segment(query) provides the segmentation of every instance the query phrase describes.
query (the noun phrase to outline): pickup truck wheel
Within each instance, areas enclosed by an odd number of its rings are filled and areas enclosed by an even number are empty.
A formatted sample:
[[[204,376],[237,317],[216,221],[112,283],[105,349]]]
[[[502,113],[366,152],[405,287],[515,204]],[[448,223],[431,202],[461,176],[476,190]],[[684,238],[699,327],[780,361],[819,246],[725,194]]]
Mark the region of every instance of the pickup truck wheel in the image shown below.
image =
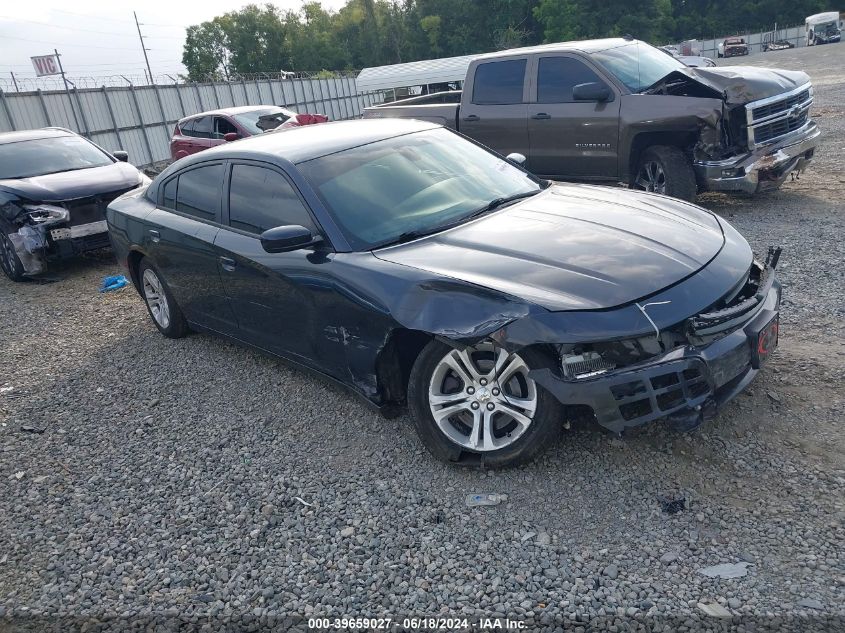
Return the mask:
[[[689,201],[694,201],[697,191],[696,179],[691,163],[683,151],[676,147],[668,146],[654,146],[648,148],[642,153],[632,185],[636,189],[657,193]]]
[[[154,324],[163,335],[169,338],[180,338],[186,335],[188,331],[188,325],[179,307],[173,298],[167,286],[159,273],[146,258],[140,261],[138,273],[141,284],[141,293]]]
[[[413,366],[409,382],[408,400],[417,432],[423,443],[434,456],[444,461],[496,467],[513,466],[531,461],[550,446],[561,429],[562,412],[559,403],[528,376],[530,369],[552,366],[552,361],[536,350],[526,349],[511,353],[488,342],[458,350],[438,341],[432,341],[423,350]]]
[[[7,233],[0,227],[0,267],[9,279],[16,282],[20,282],[24,280],[24,271],[23,266]]]

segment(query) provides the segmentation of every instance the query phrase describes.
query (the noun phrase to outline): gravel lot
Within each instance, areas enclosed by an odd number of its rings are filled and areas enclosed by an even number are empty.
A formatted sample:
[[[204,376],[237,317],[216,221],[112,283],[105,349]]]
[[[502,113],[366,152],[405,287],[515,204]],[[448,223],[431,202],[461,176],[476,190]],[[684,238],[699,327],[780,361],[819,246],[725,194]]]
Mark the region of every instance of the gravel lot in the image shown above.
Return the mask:
[[[761,254],[770,243],[784,246],[781,271],[785,295],[780,349],[768,370],[716,420],[690,435],[676,434],[656,424],[613,440],[594,425],[574,424],[541,461],[527,467],[497,472],[457,469],[434,461],[423,449],[406,417],[389,421],[375,415],[348,394],[263,356],[202,334],[173,342],[160,337],[132,289],[100,296],[96,289],[103,276],[119,272],[108,253],[83,259],[56,273],[56,283],[0,284],[0,630],[78,629],[99,618],[111,630],[128,630],[130,623],[190,621],[197,630],[254,630],[284,616],[421,616],[425,615],[510,616],[535,627],[625,630],[727,629],[728,621],[705,616],[701,605],[717,605],[750,628],[841,631],[845,625],[845,469],[843,353],[845,349],[843,156],[845,142],[845,45],[766,53],[741,63],[807,69],[816,84],[815,112],[825,137],[811,171],[775,193],[753,199],[709,195],[701,203],[730,219]],[[749,562],[744,577],[712,580],[698,571],[710,565]],[[475,492],[507,493],[508,501],[495,507],[467,508],[464,497]],[[685,510],[674,514],[662,512],[658,496],[685,496]]]

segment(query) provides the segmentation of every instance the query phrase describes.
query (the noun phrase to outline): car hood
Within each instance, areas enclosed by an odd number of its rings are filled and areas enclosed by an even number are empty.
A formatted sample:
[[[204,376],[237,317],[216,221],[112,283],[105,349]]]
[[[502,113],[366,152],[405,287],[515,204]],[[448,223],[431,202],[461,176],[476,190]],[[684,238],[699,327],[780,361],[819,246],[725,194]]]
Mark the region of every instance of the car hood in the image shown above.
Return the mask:
[[[707,211],[671,198],[614,188],[585,185],[556,185],[533,197],[463,225],[409,243],[377,250],[373,253],[382,260],[413,267],[513,295],[553,311],[609,308],[633,302],[679,282],[704,267],[721,249],[725,239],[718,219]]]
[[[26,199],[39,202],[61,201],[87,197],[109,192],[124,190],[140,184],[142,178],[137,168],[125,162],[116,162],[106,166],[62,172],[26,178],[0,180],[0,189]]]
[[[730,105],[744,104],[794,90],[808,83],[810,79],[806,73],[799,71],[792,71],[744,66],[732,66],[728,67],[691,67],[677,70],[670,75],[681,76],[692,79],[713,90]],[[665,78],[661,83],[667,83]]]

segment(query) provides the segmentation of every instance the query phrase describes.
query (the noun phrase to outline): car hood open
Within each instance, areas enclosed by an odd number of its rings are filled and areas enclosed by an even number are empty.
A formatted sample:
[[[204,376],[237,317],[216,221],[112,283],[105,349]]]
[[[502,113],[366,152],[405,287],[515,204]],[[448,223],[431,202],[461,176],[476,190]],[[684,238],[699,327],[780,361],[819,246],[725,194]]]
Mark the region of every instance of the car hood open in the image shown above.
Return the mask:
[[[719,222],[713,214],[678,200],[621,189],[583,185],[557,185],[526,200],[463,225],[408,243],[378,250],[373,253],[384,260],[507,293],[554,311],[610,308],[636,301],[678,282],[704,267],[721,249],[725,239]]]
[[[731,66],[729,67],[692,67],[680,69],[671,73],[659,83],[663,84],[681,77],[691,79],[712,90],[729,105],[739,105],[785,93],[798,88],[810,82],[809,76],[804,72],[742,66]]]
[[[0,180],[0,189],[26,199],[39,202],[61,201],[87,197],[115,191],[126,190],[141,183],[140,173],[136,167],[124,162],[116,162],[110,165],[43,175],[28,178]]]

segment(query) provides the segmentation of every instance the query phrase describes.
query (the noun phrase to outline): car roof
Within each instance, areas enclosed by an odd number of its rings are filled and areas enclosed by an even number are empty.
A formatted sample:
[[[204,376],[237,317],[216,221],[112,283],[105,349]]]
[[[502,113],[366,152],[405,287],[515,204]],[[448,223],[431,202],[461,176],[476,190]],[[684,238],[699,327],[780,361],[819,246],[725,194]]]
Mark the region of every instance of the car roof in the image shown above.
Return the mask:
[[[393,137],[434,128],[443,127],[436,124],[409,119],[360,119],[323,123],[298,127],[276,132],[268,132],[214,147],[178,160],[179,167],[211,159],[245,159],[280,158],[295,164],[322,156]]]
[[[71,136],[77,136],[74,132],[63,128],[49,127],[48,128],[34,129],[0,133],[0,144],[14,143],[24,141]]]
[[[283,106],[279,106],[272,104],[266,105],[254,105],[240,106],[225,108],[221,108],[197,113],[184,117],[180,121],[191,119],[203,116],[222,115],[231,115],[258,110],[273,108],[277,108],[283,110],[288,110]]]
[[[619,37],[621,38],[610,38],[552,43],[526,47],[510,49],[486,54],[479,56],[476,60],[485,60],[512,55],[566,51],[575,51],[587,53],[593,53],[630,44],[639,43],[639,40]]]

